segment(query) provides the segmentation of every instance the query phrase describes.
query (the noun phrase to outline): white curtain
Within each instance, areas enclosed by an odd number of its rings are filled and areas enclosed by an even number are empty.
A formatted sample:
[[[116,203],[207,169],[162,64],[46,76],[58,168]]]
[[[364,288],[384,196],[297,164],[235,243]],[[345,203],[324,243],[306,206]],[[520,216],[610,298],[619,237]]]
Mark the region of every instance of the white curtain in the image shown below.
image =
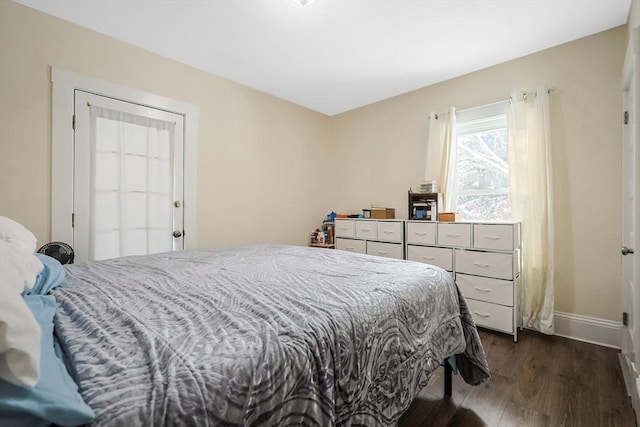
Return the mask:
[[[444,211],[449,211],[451,204],[450,196],[453,183],[449,176],[452,162],[455,157],[455,140],[456,112],[454,107],[450,107],[446,114],[442,114],[430,113],[429,129],[429,133],[427,145],[425,167],[425,181],[433,180],[438,184],[439,192],[444,193]]]
[[[92,124],[91,147],[91,185],[89,255],[91,260],[172,251],[173,242],[172,232],[173,226],[173,174],[172,155],[174,132],[174,123],[91,105],[90,112]]]
[[[508,111],[508,147],[510,200],[513,219],[522,222],[522,262],[523,266],[520,305],[520,313],[523,326],[548,334],[554,334],[554,270],[553,261],[554,253],[551,156],[550,147],[549,93],[545,86],[539,86],[534,94],[519,92],[512,94]]]

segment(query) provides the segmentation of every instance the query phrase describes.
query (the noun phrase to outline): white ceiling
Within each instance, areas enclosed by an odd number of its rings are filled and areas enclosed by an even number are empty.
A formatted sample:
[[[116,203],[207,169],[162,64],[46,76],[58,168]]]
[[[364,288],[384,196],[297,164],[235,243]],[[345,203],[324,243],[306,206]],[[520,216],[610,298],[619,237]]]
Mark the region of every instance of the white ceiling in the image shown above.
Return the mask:
[[[20,3],[145,49],[326,114],[333,115],[621,25],[626,23],[631,0],[320,0],[303,7],[290,0],[15,0]]]

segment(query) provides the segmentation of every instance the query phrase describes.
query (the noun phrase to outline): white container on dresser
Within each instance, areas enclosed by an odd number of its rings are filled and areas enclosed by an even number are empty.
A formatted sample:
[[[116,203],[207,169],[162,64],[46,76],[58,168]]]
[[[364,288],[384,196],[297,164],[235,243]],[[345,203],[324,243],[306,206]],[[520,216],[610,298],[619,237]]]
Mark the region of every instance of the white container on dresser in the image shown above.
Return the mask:
[[[408,260],[423,262],[438,266],[452,273],[468,304],[476,325],[511,334],[517,342],[518,294],[520,283],[521,262],[520,249],[520,223],[438,222],[406,221],[406,252]]]
[[[335,219],[335,239],[336,249],[360,253],[399,259],[404,259],[404,231],[403,227],[404,221],[400,219],[366,219],[360,218],[350,219]]]

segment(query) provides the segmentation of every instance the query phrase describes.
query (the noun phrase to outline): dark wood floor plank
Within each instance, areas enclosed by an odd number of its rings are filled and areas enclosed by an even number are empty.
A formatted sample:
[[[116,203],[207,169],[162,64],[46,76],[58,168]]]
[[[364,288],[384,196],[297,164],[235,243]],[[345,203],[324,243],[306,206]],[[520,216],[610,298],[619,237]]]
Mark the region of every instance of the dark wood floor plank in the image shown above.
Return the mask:
[[[402,425],[415,426],[424,426],[445,427],[454,416],[459,407],[450,398],[446,398],[430,396],[424,396],[416,399],[402,417]]]
[[[600,420],[600,413],[598,409],[598,395],[594,388],[586,386],[582,383],[576,381],[572,385],[571,390],[567,397],[568,405],[567,403],[565,423],[566,426],[587,426],[594,425]]]
[[[453,394],[451,398],[443,398],[443,369],[439,369],[431,378],[428,385],[398,422],[398,427],[437,426],[541,427],[552,426],[586,426],[590,427],[609,426],[631,427],[636,425],[634,416],[625,388],[619,364],[617,350],[555,336],[548,336],[525,330],[519,334],[519,342],[514,344],[510,336],[481,330],[480,334],[493,376],[489,382],[477,387],[468,386],[457,374],[453,379]]]
[[[541,427],[550,427],[550,417],[537,411],[534,409],[522,407],[514,403],[508,404],[498,425],[498,427],[528,427],[532,426]]]
[[[465,399],[462,403],[462,407],[470,409],[481,415],[481,418],[487,425],[494,426],[498,425],[508,404],[511,403],[515,385],[511,379],[500,375],[492,375],[492,378],[487,382],[479,386],[471,388]]]

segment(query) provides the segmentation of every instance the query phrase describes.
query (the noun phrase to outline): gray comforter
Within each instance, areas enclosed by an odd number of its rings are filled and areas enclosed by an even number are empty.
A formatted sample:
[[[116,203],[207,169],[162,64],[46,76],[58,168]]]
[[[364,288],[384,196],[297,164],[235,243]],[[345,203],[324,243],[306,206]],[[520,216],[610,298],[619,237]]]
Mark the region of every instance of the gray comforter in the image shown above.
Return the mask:
[[[55,321],[56,331],[84,399],[96,411],[95,425],[141,426],[294,425],[392,425],[426,384],[430,373],[448,356],[457,354],[457,366],[466,381],[476,385],[490,376],[476,329],[453,280],[441,269],[423,264],[322,249],[266,245],[219,249],[198,250],[116,259],[68,267],[65,283],[54,291],[59,306]]]

